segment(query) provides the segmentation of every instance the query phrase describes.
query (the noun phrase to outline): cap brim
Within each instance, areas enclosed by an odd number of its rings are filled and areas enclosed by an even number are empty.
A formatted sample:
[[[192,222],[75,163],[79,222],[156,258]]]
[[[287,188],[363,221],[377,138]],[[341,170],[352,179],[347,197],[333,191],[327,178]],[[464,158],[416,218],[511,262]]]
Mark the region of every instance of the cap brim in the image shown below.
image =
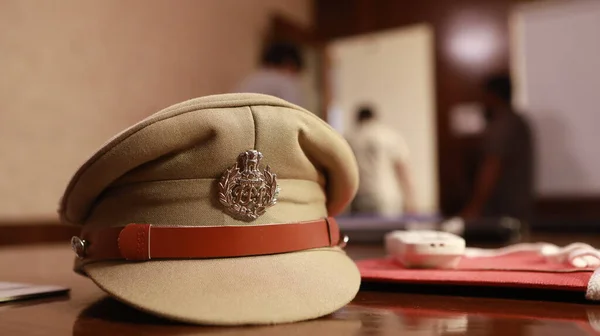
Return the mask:
[[[168,321],[148,315],[127,305],[123,305],[115,300],[104,298],[92,304],[82,311],[73,325],[73,336],[90,335],[90,320],[102,319],[102,324],[95,325],[97,334],[126,335],[138,334],[140,330],[140,324],[153,325],[148,335],[168,335],[173,336],[177,335],[228,336],[254,336],[259,335],[263,336],[286,335],[316,335],[339,336],[355,335],[359,332],[362,326],[361,316],[371,314],[368,310],[364,311],[360,310],[346,311],[339,314],[335,314],[335,318],[326,318],[294,323],[288,323],[265,326],[254,326],[249,328],[227,327],[220,326],[210,327],[205,326],[199,329],[194,325],[181,325],[176,328]]]
[[[201,260],[159,260],[143,262],[106,262],[94,263],[84,266],[85,272],[98,286],[117,299],[146,312],[177,321],[213,325],[250,325],[294,322],[316,318],[330,314],[349,303],[355,297],[360,285],[360,274],[354,262],[339,248],[328,248],[275,255]]]

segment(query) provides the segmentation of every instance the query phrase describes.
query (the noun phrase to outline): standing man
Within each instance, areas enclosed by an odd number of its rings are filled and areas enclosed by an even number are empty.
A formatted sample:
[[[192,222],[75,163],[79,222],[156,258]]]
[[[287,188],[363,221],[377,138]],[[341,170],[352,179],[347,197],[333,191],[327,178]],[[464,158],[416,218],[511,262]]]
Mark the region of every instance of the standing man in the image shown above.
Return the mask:
[[[408,165],[409,151],[403,138],[395,131],[379,120],[372,109],[368,107],[363,107],[357,112],[356,126],[353,132],[349,133],[347,138],[355,154],[359,169],[359,188],[351,207],[351,212],[390,217],[398,216],[415,211],[415,201],[413,183]]]
[[[236,90],[236,92],[258,93],[267,94],[280,98],[302,107],[304,103],[302,89],[300,83],[300,76],[304,67],[304,63],[302,55],[300,51],[295,45],[284,42],[273,42],[265,49],[261,58],[260,68],[248,77],[243,80]]]
[[[533,172],[534,158],[532,133],[528,121],[520,114],[515,111],[512,105],[512,83],[509,75],[499,75],[489,78],[484,84],[484,101],[488,122],[484,135],[482,148],[483,158],[480,164],[476,178],[471,200],[462,211],[462,217],[470,219],[483,217],[494,218],[509,216],[526,222],[530,221],[533,214]]]

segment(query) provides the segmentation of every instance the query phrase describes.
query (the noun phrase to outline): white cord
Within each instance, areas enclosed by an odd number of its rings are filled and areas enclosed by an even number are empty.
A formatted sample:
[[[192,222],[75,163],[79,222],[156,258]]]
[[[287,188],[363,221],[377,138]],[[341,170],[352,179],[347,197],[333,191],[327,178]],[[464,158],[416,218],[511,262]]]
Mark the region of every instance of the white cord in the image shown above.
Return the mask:
[[[520,243],[501,248],[495,249],[466,248],[464,256],[468,258],[479,257],[494,257],[506,255],[519,252],[537,252],[549,261],[557,263],[567,263],[572,266],[577,268],[600,267],[600,251],[587,244],[581,243],[573,243],[564,247],[560,247],[556,245],[547,243]]]

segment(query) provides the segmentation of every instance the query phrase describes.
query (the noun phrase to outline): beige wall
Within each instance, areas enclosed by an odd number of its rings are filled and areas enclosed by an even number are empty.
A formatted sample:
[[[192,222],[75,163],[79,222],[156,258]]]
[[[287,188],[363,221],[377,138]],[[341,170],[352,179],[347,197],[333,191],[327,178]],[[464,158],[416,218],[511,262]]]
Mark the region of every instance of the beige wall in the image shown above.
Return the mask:
[[[253,68],[262,35],[267,27],[269,13],[279,12],[302,25],[309,25],[312,15],[309,0],[212,0],[108,0],[98,1],[64,0],[60,1],[0,0],[0,213],[0,220],[28,220],[55,216],[58,201],[71,175],[85,159],[115,133],[144,117],[166,106],[189,98],[228,91]]]

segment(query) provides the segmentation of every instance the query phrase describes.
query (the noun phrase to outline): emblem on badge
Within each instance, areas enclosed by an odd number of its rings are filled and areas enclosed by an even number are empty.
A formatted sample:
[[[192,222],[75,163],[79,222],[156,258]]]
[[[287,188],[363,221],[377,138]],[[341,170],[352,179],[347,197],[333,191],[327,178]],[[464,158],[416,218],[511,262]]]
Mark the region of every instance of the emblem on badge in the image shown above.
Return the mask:
[[[268,165],[262,172],[259,168],[260,161],[263,157],[263,154],[255,150],[249,150],[238,155],[238,162],[223,174],[219,183],[219,201],[232,216],[238,219],[249,221],[257,218],[265,213],[267,208],[276,204],[278,195],[280,190],[276,178],[276,174],[272,173]]]

